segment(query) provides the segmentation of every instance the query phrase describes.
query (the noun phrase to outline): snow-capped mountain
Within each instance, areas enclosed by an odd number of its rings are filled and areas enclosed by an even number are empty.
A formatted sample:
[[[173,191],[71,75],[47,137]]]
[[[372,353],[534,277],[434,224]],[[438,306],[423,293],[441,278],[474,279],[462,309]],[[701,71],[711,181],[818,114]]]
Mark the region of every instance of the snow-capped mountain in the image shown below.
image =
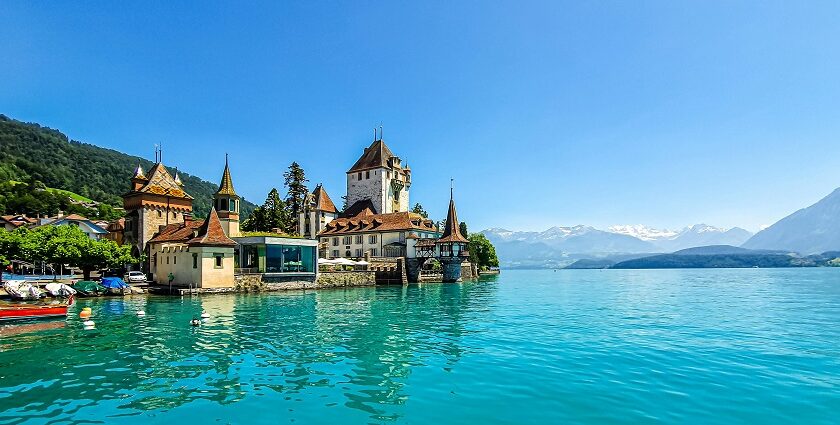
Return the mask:
[[[740,228],[726,229],[702,224],[698,224],[677,230],[658,229],[643,225],[618,225],[609,227],[606,231],[585,225],[567,226],[556,226],[540,232],[528,231],[515,231],[499,228],[488,229],[481,232],[495,244],[501,260],[507,265],[536,266],[541,263],[555,265],[559,262],[570,261],[575,258],[589,258],[615,254],[666,253],[688,248],[711,245],[728,245],[739,246],[753,235],[749,232]]]
[[[675,237],[679,234],[679,231],[652,228],[641,224],[635,225],[618,225],[610,226],[607,230],[613,233],[623,234],[635,237],[642,240],[649,241],[664,239],[669,239]]]

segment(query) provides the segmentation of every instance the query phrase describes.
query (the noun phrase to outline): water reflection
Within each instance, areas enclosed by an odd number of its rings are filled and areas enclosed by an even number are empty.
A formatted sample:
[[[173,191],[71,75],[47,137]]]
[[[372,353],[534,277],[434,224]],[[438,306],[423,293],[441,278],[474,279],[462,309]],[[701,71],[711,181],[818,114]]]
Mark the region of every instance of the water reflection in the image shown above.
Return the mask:
[[[97,329],[85,332],[76,316],[60,321],[10,332],[4,329],[0,359],[0,420],[15,423],[47,416],[54,419],[80,420],[87,411],[91,417],[130,417],[154,411],[165,412],[200,400],[226,406],[249,397],[317,403],[325,389],[333,394],[321,403],[343,405],[366,414],[371,420],[388,421],[400,418],[399,408],[409,397],[406,386],[414,368],[440,362],[450,366],[475,347],[465,346],[462,337],[470,333],[470,323],[482,320],[495,286],[491,283],[435,284],[258,295],[219,295],[176,298],[147,296],[80,300],[74,311],[91,306]],[[189,320],[206,310],[211,316],[201,327],[189,327]],[[136,311],[146,311],[146,316],[138,317]]]

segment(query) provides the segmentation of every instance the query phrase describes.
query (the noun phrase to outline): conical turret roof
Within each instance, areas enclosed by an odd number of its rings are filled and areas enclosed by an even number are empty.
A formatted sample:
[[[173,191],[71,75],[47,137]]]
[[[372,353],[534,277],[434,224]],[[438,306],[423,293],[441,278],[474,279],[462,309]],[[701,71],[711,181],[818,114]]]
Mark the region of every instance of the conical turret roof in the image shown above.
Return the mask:
[[[228,163],[227,154],[226,157],[225,166],[219,188],[216,193],[216,195],[224,195],[234,197],[238,197],[234,189]]]
[[[451,191],[449,207],[445,227],[442,236],[438,239],[437,243],[451,243],[455,242],[468,243],[468,240],[460,233],[460,223],[458,220],[454,201],[454,197]]]

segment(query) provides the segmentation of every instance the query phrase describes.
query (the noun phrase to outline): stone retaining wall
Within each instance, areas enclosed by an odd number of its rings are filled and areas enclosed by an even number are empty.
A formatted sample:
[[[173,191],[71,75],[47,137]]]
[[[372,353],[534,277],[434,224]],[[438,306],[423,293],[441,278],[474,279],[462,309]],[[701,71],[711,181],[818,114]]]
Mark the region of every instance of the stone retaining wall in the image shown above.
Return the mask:
[[[317,288],[340,287],[365,286],[371,286],[376,284],[376,272],[372,271],[333,271],[329,272],[320,272],[317,281]]]

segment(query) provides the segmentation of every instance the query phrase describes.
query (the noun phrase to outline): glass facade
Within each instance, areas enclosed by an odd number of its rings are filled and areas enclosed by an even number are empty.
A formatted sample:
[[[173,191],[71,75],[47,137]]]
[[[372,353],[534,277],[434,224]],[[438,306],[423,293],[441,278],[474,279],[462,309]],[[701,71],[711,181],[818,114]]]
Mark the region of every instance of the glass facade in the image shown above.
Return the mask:
[[[315,273],[315,251],[316,247],[310,246],[283,245],[277,244],[256,244],[254,245],[241,245],[240,261],[243,269],[249,269],[253,272],[266,273],[297,273],[302,272]]]

